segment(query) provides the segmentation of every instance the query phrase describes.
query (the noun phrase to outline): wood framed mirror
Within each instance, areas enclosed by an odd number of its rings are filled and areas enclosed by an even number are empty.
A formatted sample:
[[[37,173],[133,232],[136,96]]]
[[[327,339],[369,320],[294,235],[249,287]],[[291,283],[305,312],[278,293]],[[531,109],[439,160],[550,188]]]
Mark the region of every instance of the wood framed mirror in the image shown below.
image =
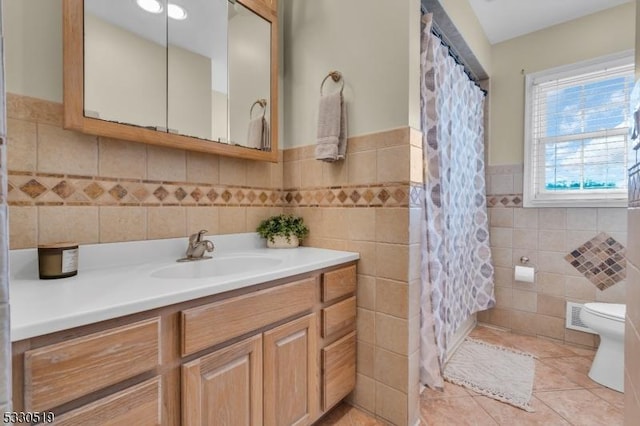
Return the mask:
[[[85,133],[161,146],[246,159],[278,162],[278,29],[276,0],[215,0],[224,7],[223,19],[217,11],[204,12],[200,9],[191,12],[202,23],[206,16],[219,16],[209,32],[198,28],[180,31],[180,25],[158,23],[158,18],[137,9],[137,0],[63,0],[64,70],[64,128]],[[240,45],[238,52],[230,50],[212,55],[206,55],[207,43],[215,32],[234,38],[216,44],[228,50]],[[110,9],[117,3],[122,7],[135,8],[125,14],[130,22],[113,24],[109,16],[119,16]],[[192,68],[178,80],[176,69],[189,62],[191,57],[205,66],[195,72]],[[259,118],[267,130],[261,138],[255,138],[255,125]],[[106,28],[102,38],[110,43],[106,47],[94,41],[93,34]],[[193,89],[194,75],[201,75],[207,83]],[[187,46],[179,40],[201,40],[200,46]],[[128,61],[121,49],[112,46],[116,41],[127,47]],[[165,0],[158,0],[160,10],[173,4]],[[214,4],[200,1],[191,3],[193,8]],[[144,34],[144,28],[152,28],[156,35]]]

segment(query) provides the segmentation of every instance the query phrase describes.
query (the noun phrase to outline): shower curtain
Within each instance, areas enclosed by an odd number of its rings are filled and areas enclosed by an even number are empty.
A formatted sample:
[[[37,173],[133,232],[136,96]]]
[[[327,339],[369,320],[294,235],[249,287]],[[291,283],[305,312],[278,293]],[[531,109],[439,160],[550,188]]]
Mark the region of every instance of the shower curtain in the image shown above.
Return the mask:
[[[482,91],[474,84],[450,55],[446,46],[431,33],[432,15],[423,15],[423,26],[421,53],[421,122],[423,134],[423,228],[422,236],[421,351],[421,382],[436,389],[443,385],[441,373],[451,338],[461,324],[474,313],[494,306],[493,276],[494,272],[491,260],[486,203],[484,168],[484,97]]]

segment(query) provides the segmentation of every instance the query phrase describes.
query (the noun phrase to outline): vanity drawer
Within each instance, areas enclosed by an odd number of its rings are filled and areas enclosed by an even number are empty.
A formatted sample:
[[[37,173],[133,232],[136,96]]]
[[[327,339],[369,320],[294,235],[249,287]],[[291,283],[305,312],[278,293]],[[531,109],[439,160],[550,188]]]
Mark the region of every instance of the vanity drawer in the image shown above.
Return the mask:
[[[323,282],[322,301],[327,302],[348,294],[354,293],[356,288],[356,265],[352,265],[347,267],[324,273],[323,276]]]
[[[356,332],[354,331],[337,341],[322,350],[322,369],[323,373],[322,394],[322,409],[326,410],[330,408],[342,399],[355,388],[356,378]]]
[[[32,350],[25,352],[25,386],[24,390],[25,406],[26,411],[44,411],[150,370],[159,365],[160,319],[154,318],[147,320]]]
[[[306,279],[240,296],[194,308],[182,311],[182,355],[185,356],[261,328],[276,322],[312,309],[317,298],[317,277],[311,277]]]
[[[57,426],[82,426],[92,424],[99,424],[105,426],[129,425],[146,426],[159,425],[163,423],[161,418],[162,406],[161,380],[159,376],[91,403],[57,417],[55,422]]]
[[[351,331],[355,329],[356,319],[356,296],[352,297],[323,309],[322,312],[322,337],[326,338],[337,333],[348,330]]]

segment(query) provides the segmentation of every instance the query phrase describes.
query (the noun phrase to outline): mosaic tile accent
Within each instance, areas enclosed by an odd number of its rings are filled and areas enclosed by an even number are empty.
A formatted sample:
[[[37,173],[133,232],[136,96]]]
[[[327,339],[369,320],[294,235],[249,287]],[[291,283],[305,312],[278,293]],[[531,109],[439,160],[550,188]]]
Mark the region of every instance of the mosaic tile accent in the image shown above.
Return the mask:
[[[604,290],[626,278],[626,270],[625,247],[609,235],[603,232],[588,241],[565,256],[565,260],[569,263],[594,284],[599,290]]]
[[[295,207],[398,207],[418,206],[421,198],[421,186],[401,183],[305,189],[296,189],[284,191],[269,189],[177,182],[164,182],[65,175],[42,174],[27,172],[15,172],[9,171],[8,200],[10,205],[19,206],[42,205],[76,205],[99,206],[107,205],[140,206],[255,206],[274,207],[278,206]]]
[[[523,207],[523,198],[522,194],[510,194],[508,195],[487,195],[487,207]]]
[[[38,197],[48,190],[35,179],[32,179],[20,186],[20,190],[33,199]]]
[[[638,163],[629,170],[629,180],[628,184],[629,190],[629,207],[640,207],[640,163]]]

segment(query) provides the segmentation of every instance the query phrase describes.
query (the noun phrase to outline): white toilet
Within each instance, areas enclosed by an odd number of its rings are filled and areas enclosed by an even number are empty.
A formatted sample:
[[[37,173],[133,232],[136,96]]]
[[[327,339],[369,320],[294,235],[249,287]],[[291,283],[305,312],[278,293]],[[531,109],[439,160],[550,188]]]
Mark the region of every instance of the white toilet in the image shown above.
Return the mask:
[[[591,379],[605,386],[620,392],[624,391],[624,336],[626,305],[622,304],[602,303],[585,303],[581,311],[580,318],[585,325],[600,335],[600,344],[589,373]]]

